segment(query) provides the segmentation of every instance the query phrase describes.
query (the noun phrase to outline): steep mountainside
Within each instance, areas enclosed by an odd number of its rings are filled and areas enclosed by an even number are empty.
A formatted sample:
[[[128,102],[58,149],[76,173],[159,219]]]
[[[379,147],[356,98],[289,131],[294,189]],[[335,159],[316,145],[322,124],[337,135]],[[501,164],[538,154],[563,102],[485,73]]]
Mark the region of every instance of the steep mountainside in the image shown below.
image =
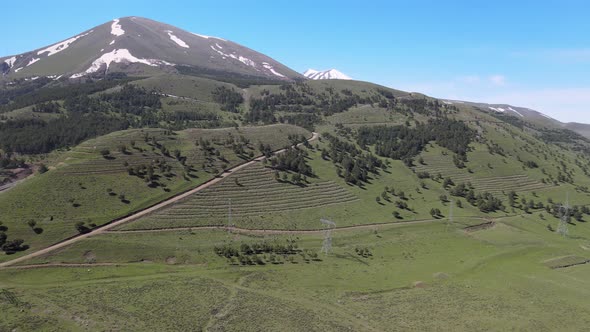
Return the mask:
[[[121,71],[135,73],[169,72],[181,69],[200,72],[222,76],[239,75],[277,80],[288,80],[303,77],[299,74],[269,57],[230,41],[220,38],[201,35],[183,30],[170,25],[139,17],[125,17],[108,22],[53,45],[22,54],[0,58],[0,71],[5,78],[34,77],[46,76],[53,78],[64,77],[77,78],[92,75],[101,75],[110,71]]]

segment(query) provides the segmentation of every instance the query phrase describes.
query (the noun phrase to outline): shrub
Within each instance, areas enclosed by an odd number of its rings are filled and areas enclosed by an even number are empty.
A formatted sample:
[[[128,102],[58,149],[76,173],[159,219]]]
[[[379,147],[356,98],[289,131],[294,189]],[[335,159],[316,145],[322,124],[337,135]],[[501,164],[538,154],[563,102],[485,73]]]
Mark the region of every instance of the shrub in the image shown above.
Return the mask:
[[[45,173],[49,170],[47,166],[44,164],[40,164],[39,168],[38,170],[39,174],[43,174]]]
[[[91,230],[90,228],[85,225],[85,223],[80,221],[81,222],[77,222],[75,225],[76,230],[81,234],[85,234],[90,232]]]
[[[3,244],[2,249],[5,253],[9,255],[21,251],[27,250],[29,247],[28,245],[24,244],[24,240],[20,239],[14,239],[16,240],[7,241]]]

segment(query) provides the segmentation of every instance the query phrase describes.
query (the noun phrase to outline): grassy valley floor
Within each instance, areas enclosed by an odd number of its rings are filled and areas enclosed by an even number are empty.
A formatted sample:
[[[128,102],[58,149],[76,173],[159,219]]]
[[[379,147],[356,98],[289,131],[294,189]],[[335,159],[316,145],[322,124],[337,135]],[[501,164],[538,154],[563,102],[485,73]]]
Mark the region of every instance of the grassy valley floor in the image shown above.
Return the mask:
[[[322,249],[323,233],[278,234],[240,233],[208,229],[153,232],[115,232],[92,237],[62,250],[25,263],[47,265],[33,268],[24,266],[0,270],[0,307],[5,318],[0,325],[1,330],[10,330],[18,326],[22,330],[150,330],[157,329],[225,331],[241,330],[296,331],[354,330],[363,331],[430,330],[527,330],[532,331],[579,330],[587,327],[590,266],[582,263],[590,257],[590,235],[585,227],[570,227],[570,236],[565,238],[549,231],[536,215],[500,219],[485,227],[464,228],[482,222],[468,219],[450,224],[441,220],[416,224],[400,224],[334,231],[330,254],[314,255]],[[240,250],[243,244],[268,243],[287,243],[288,239],[297,244],[296,254],[282,255],[259,254],[262,264],[243,265],[217,255],[213,249],[226,245]],[[560,262],[579,264],[564,268],[555,268]]]

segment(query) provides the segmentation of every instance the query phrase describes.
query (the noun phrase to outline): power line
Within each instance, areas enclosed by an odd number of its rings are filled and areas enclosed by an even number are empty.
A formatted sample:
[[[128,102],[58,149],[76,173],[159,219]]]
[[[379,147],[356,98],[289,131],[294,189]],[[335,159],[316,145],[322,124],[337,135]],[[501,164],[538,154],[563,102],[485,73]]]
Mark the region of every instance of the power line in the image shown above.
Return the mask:
[[[232,226],[232,211],[231,198],[229,198],[228,201],[228,221],[227,228],[228,226],[228,231],[229,233]]]
[[[327,228],[324,232],[324,238],[322,247],[321,252],[325,253],[327,256],[331,250],[332,246],[332,230],[336,227],[336,223],[332,221],[325,219],[321,218],[320,221],[324,226],[327,226]]]
[[[449,227],[452,226],[453,222],[453,208],[454,202],[452,198],[450,201],[449,212],[449,214],[447,226],[447,231]]]
[[[561,215],[559,223],[557,230],[557,233],[565,237],[566,236],[568,235],[568,227],[567,225],[569,221],[570,216],[569,213],[569,191],[568,193],[567,191],[565,204],[562,204],[560,208]]]

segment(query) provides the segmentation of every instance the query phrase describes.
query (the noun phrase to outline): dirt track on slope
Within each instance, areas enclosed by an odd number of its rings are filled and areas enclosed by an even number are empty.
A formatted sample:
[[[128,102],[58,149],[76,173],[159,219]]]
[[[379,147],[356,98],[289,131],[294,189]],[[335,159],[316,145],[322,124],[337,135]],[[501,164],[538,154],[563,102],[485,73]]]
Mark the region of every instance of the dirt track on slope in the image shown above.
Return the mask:
[[[120,219],[116,219],[100,227],[95,229],[88,233],[77,235],[37,251],[0,264],[0,268],[7,267],[26,260],[44,255],[56,250],[75,243],[83,239],[93,236],[101,234],[111,229],[149,214],[192,195],[217,183],[237,171],[254,164],[263,161],[267,157],[260,156],[252,160],[241,164],[229,169],[220,175],[188,191],[170,198],[148,208],[136,212]],[[308,142],[318,139],[319,134],[314,132]],[[285,151],[285,149],[281,149],[272,154],[279,154]],[[298,146],[303,145],[301,142]]]
[[[254,229],[242,228],[233,226],[231,227],[219,225],[211,225],[209,226],[177,227],[177,228],[172,227],[156,229],[134,230],[118,230],[108,231],[109,234],[122,234],[145,233],[171,232],[176,231],[189,231],[212,230],[224,230],[235,233],[244,234],[266,235],[295,234],[322,234],[326,229],[306,229],[296,230],[274,229]],[[434,222],[445,222],[446,219],[419,219],[421,220],[416,220],[401,222],[395,222],[375,223],[338,227],[332,230],[338,232],[343,231],[351,231],[367,229],[374,229],[388,227],[396,227]],[[466,216],[461,219],[476,219],[489,221],[491,218],[476,216]],[[495,219],[500,219],[505,217],[499,217]]]
[[[11,178],[3,183],[0,182],[0,192],[7,191],[22,182],[30,176],[32,175],[35,169],[29,166],[28,167],[11,170]]]

